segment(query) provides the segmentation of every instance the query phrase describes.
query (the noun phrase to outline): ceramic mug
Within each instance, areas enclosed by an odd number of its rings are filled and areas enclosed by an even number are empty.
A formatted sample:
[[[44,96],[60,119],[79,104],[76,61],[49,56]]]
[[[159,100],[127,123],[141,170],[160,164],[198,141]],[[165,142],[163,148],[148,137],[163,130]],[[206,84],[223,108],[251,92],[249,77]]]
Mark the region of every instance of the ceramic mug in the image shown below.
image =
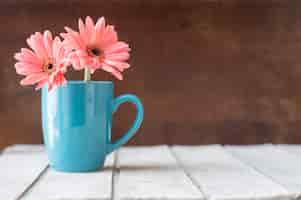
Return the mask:
[[[49,92],[47,86],[42,87],[42,117],[43,137],[51,167],[58,171],[73,172],[95,171],[102,168],[107,155],[127,142],[135,133],[139,128],[142,122],[144,113],[143,106],[139,98],[131,94],[127,94],[114,98],[113,91],[113,83],[108,81],[68,81],[65,85],[57,88]],[[111,142],[111,137],[112,115],[124,101],[132,103],[136,106],[137,112],[135,120],[131,128],[119,139],[115,142]]]

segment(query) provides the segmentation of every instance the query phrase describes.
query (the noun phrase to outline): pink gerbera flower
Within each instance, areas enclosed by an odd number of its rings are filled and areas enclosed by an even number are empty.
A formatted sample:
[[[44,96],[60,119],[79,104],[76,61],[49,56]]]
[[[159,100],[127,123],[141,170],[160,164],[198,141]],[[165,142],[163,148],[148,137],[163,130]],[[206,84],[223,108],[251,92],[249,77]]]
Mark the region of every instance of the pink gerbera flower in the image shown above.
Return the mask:
[[[59,37],[55,37],[54,40],[50,31],[45,31],[43,35],[39,32],[34,33],[27,39],[27,43],[32,50],[26,48],[22,48],[20,52],[15,54],[15,59],[19,61],[15,64],[16,72],[21,75],[27,76],[21,80],[20,85],[30,85],[37,84],[36,90],[40,89],[44,84],[48,84],[48,89],[51,90],[54,86],[61,85],[65,84],[66,81],[64,77],[68,63],[65,58],[66,52],[61,41]]]
[[[79,28],[79,32],[77,32],[68,27],[64,27],[67,32],[60,35],[64,38],[64,43],[66,48],[72,52],[69,57],[75,70],[80,70],[86,67],[90,68],[92,73],[97,69],[101,68],[105,71],[112,73],[114,76],[120,80],[123,78],[121,72],[125,69],[129,68],[130,66],[126,61],[130,57],[129,53],[130,49],[128,45],[124,42],[118,41],[118,37],[116,32],[113,26],[109,25],[106,26],[104,17],[99,18],[96,24],[94,24],[93,20],[88,16],[85,21],[85,25],[81,18],[78,23]]]

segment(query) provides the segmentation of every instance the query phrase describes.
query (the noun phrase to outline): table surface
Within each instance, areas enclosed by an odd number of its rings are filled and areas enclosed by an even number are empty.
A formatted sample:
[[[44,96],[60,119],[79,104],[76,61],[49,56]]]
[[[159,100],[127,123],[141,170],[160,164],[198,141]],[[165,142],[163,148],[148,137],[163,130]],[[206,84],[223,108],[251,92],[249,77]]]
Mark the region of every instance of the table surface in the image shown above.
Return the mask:
[[[55,171],[49,168],[46,154],[42,145],[16,145],[9,147],[3,151],[0,157],[0,199],[6,200],[15,199],[35,199],[39,200],[52,199],[96,200],[105,199],[138,199],[153,200],[157,199],[194,200],[198,199],[249,200],[260,199],[264,200],[273,199],[301,199],[301,145],[268,145],[234,146],[208,145],[204,146],[159,146],[137,147],[125,147],[110,155],[106,161],[105,168],[101,171],[89,173],[64,173]]]

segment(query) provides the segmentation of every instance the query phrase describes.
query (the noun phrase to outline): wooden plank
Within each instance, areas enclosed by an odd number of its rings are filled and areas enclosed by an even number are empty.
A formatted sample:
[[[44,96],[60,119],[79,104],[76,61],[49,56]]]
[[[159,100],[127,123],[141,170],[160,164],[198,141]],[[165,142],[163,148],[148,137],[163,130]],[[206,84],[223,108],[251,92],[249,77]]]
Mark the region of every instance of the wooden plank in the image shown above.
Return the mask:
[[[219,145],[212,145],[210,146],[202,146],[190,147],[176,146],[172,148],[179,160],[182,164],[187,172],[191,177],[199,186],[202,190],[207,198],[216,200],[221,199],[237,200],[272,199],[288,199],[289,196],[286,190],[282,187],[233,157],[229,154]]]
[[[277,145],[276,147],[288,152],[296,155],[300,157],[301,155],[301,145],[291,145],[283,144],[281,145]]]
[[[120,150],[117,161],[117,168],[119,171],[114,183],[115,187],[115,191],[114,195],[115,199],[123,199],[121,200],[129,199],[133,200],[138,199],[142,199],[153,200],[158,199],[162,200],[169,199],[204,199],[204,197],[197,187],[195,186],[180,167],[167,146],[156,146],[154,147],[125,147]]]
[[[16,145],[12,145],[8,147],[3,150],[3,153],[22,153],[39,152],[43,152],[44,150],[44,145],[28,144],[18,144]]]
[[[24,153],[20,154],[15,154],[3,153],[0,157],[0,195],[1,199],[9,200],[18,198],[23,195],[23,194],[36,180],[45,169],[48,163],[46,155],[43,153],[32,153],[28,154]]]
[[[45,199],[75,199],[79,200],[88,199],[95,199],[99,200],[106,199],[111,199],[111,193],[113,164],[114,154],[108,156],[105,164],[105,168],[101,171],[85,173],[66,173],[54,171],[53,169],[49,168],[36,184],[25,196],[24,199],[36,200]]]
[[[301,196],[301,162],[300,158],[292,154],[286,152],[282,150],[271,145],[253,145],[251,146],[230,146],[226,147],[228,152],[230,152],[235,156],[255,169],[266,176],[271,178],[276,182],[284,186],[290,194],[294,197]]]

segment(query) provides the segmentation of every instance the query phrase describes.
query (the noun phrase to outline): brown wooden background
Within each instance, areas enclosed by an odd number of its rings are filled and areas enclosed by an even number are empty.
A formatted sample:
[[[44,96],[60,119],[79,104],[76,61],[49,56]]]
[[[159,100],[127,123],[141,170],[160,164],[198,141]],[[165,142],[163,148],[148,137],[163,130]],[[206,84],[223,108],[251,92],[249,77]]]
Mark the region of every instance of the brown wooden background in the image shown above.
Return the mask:
[[[116,94],[128,92],[136,93],[143,101],[145,108],[145,120],[138,134],[131,140],[131,144],[190,144],[225,143],[238,144],[271,142],[280,143],[301,143],[300,107],[301,103],[301,93],[299,89],[301,82],[301,1],[245,0],[218,0],[214,1],[194,0],[84,0],[70,0],[66,1],[52,0],[0,0],[0,149],[7,145],[15,143],[42,143],[41,135],[39,92],[34,92],[31,87],[24,88],[18,85],[20,77],[16,75],[13,66],[13,53],[25,45],[25,39],[32,32],[50,29],[60,33],[66,23],[76,29],[77,17],[91,15],[95,18],[104,15],[109,23],[116,25],[120,38],[130,43],[133,49],[131,62],[132,68],[125,73],[125,80],[121,82],[116,81]],[[132,106],[123,106],[115,117],[113,133],[118,136],[129,127],[134,115]],[[99,80],[114,79],[103,72],[98,72],[94,79]],[[74,79],[83,77],[81,73],[74,73],[68,76]]]

